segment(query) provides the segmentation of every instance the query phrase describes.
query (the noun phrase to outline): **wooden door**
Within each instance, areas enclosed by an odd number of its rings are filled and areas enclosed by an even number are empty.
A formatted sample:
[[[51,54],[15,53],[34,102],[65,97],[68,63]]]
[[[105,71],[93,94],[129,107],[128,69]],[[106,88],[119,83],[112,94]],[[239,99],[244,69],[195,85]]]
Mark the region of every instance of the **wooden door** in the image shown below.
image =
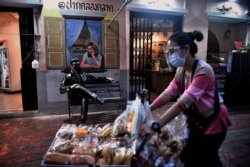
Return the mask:
[[[105,68],[116,69],[116,68],[120,68],[120,60],[119,55],[120,57],[119,50],[119,25],[117,21],[113,21],[108,27],[109,20],[103,20],[102,23],[102,36],[103,34],[102,43],[102,52],[104,56],[105,62]]]
[[[64,18],[50,17],[46,17],[44,18],[45,24],[45,39],[46,59],[46,65],[48,69],[61,69],[66,67],[66,63],[65,44],[65,29]]]

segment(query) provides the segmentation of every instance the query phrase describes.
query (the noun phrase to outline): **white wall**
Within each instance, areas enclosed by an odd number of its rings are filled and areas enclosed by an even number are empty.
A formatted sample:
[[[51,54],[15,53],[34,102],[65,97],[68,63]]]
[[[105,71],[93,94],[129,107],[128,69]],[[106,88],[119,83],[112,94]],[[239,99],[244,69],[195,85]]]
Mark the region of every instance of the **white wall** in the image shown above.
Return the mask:
[[[199,2],[198,4],[196,0],[188,0],[188,3],[186,3],[186,7],[188,10],[188,12],[185,18],[184,19],[184,31],[188,32],[196,30],[198,30],[202,32],[204,36],[203,40],[199,42],[197,42],[198,50],[198,52],[196,56],[201,59],[206,60],[207,50],[207,46],[208,28],[208,19],[206,13],[205,14],[206,8],[207,0],[199,0]]]

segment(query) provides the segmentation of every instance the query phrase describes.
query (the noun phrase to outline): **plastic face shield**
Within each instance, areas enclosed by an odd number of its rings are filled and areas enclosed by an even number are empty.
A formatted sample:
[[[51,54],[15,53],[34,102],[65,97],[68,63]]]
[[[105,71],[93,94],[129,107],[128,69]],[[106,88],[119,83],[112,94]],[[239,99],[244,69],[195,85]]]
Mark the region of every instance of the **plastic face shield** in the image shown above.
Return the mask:
[[[173,66],[169,63],[168,58],[169,56],[173,54],[176,50],[180,50],[182,48],[179,46],[175,46],[171,48],[167,48],[165,45],[164,50],[164,54],[166,61],[168,65],[169,71],[171,72],[175,72],[176,71],[176,67]]]

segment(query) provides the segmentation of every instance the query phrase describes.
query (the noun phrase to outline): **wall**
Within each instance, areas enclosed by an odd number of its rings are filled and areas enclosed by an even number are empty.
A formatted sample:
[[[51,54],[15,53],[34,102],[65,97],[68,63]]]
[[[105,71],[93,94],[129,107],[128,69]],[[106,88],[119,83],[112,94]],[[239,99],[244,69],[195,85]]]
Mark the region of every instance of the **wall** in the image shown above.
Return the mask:
[[[168,6],[172,8],[185,8],[184,2],[186,1],[184,0],[133,0],[133,2],[131,3],[145,4],[143,5],[147,4],[151,6],[155,6],[159,7]]]
[[[63,102],[64,106],[67,99],[67,94],[60,94],[59,90],[61,81],[65,74],[60,71],[62,70],[47,70],[46,67],[45,43],[44,31],[44,21],[43,16],[56,17],[64,17],[60,14],[59,7],[59,2],[63,2],[64,4],[68,4],[70,2],[66,0],[61,1],[57,0],[52,1],[50,0],[43,0],[43,8],[39,22],[39,24],[41,31],[40,45],[41,49],[39,60],[40,66],[37,72],[37,79],[38,95],[39,107],[38,105],[39,110],[44,110],[45,105],[49,105],[49,103],[59,102]],[[118,15],[116,19],[122,19],[119,21],[120,39],[120,49],[121,47],[120,56],[121,68],[127,65],[124,60],[126,58],[126,51],[127,49],[124,44],[126,40],[125,34],[123,33],[122,29],[124,29],[125,21],[121,15],[125,16],[124,15],[124,11],[122,10],[120,15]],[[119,81],[121,74],[119,70],[112,69],[108,69],[108,71],[103,73],[95,73],[94,76],[104,76],[108,77],[113,78]],[[120,0],[107,0],[104,4],[111,4],[114,6],[113,13],[108,13],[106,17],[113,18],[116,11],[118,11],[124,1]],[[96,0],[94,3],[98,4],[99,3],[103,4],[103,1],[99,0],[100,1]],[[94,1],[86,1],[82,0],[81,3],[92,2]],[[75,0],[71,2],[76,2]]]
[[[77,15],[77,12],[82,12],[82,10],[78,9],[73,9],[72,5],[70,5],[70,2],[74,3],[78,2],[85,3],[93,3],[93,1],[89,0],[71,0],[73,1],[65,0],[52,0],[54,1],[48,0],[44,0],[43,3],[43,8],[41,12],[41,15],[39,23],[41,24],[39,24],[41,31],[41,41],[40,39],[41,47],[41,51],[39,60],[40,66],[39,70],[37,71],[46,71],[47,69],[46,70],[45,46],[44,27],[44,16],[51,17],[64,17],[60,14],[60,10],[65,10],[73,13],[74,11]],[[118,11],[123,1],[121,0],[106,0],[105,3],[106,4],[112,4],[114,8],[113,9],[114,13],[109,13],[103,12],[105,17],[106,14],[110,17],[114,15],[116,11]],[[103,4],[103,1],[99,0],[95,0],[94,3],[97,4]],[[85,14],[79,15],[78,13],[78,17],[81,17]],[[93,11],[92,13],[94,16],[95,12],[95,11]],[[88,11],[88,15],[91,14],[91,10],[89,13]],[[100,12],[98,13],[103,13],[101,12]]]
[[[238,40],[245,42],[246,34],[247,33],[246,29],[247,27],[242,24],[237,24],[223,23],[213,22],[209,22],[209,30],[211,30],[216,36],[220,45],[220,52],[226,52],[231,51],[235,49],[233,41]],[[230,33],[227,35],[226,31],[229,29],[230,29]]]
[[[198,52],[196,56],[201,59],[205,60],[206,59],[207,49],[207,43],[208,37],[207,39],[208,33],[208,19],[205,12],[203,11],[206,11],[207,0],[200,0],[198,4],[197,1],[193,0],[187,2],[186,5],[187,10],[188,8],[188,12],[184,20],[184,31],[189,32],[191,32],[195,30],[198,30],[202,32],[204,36],[202,41],[198,42],[197,43],[198,48]]]
[[[181,8],[186,9],[188,13],[184,16],[183,29],[185,31],[189,31],[198,30],[202,32],[204,36],[203,41],[197,43],[199,48],[197,56],[204,60],[206,59],[207,51],[208,32],[209,22],[208,17],[206,12],[209,8],[213,8],[209,2],[207,6],[207,0],[200,0],[198,4],[196,0],[188,0],[188,4],[185,0],[153,1],[155,0],[134,0],[129,4],[141,4],[153,9],[158,8],[158,12],[165,12],[171,8],[159,8],[159,3],[166,5],[166,3],[171,3],[171,7],[180,9]],[[41,53],[39,61],[40,63],[40,67],[37,71],[37,78],[39,106],[39,110],[43,110],[45,106],[52,102],[65,102],[67,99],[65,94],[61,95],[59,91],[60,82],[64,75],[60,70],[47,70],[46,67],[45,53],[44,48],[41,48]],[[130,9],[126,6],[115,19],[119,19],[119,29],[120,61],[120,70],[107,70],[109,71],[98,75],[111,77],[121,81],[122,88],[129,91],[129,25]],[[44,4],[40,25],[41,30],[45,29],[44,28],[43,21],[43,14],[48,13],[53,16],[60,16],[58,4],[60,1],[58,0],[43,0],[43,6]],[[119,9],[125,0],[106,0],[105,3],[114,5],[114,13],[109,13],[110,19]],[[45,46],[44,35],[43,31],[41,31],[41,47]],[[228,50],[227,46],[231,46],[225,44],[222,48],[224,50]],[[96,0],[95,3],[103,3],[103,0]],[[93,2],[90,0],[83,0],[80,2]],[[65,0],[61,0],[67,4],[69,1]],[[217,1],[212,0],[213,3],[217,3]],[[65,103],[60,107],[65,107]],[[220,35],[222,30],[219,30]]]
[[[246,11],[250,9],[250,1],[246,0],[230,1],[225,2],[224,0],[209,0],[207,4],[207,11],[212,12],[217,12],[218,14],[218,9],[222,9],[223,5],[225,6],[224,7],[230,9],[226,12],[217,18],[216,14],[214,19],[212,16],[209,22],[209,28],[218,35],[219,40],[220,44],[224,45],[228,45],[231,46],[227,48],[223,46],[222,45],[222,50],[226,50],[228,51],[233,49],[232,45],[232,41],[235,40],[240,40],[244,43],[246,44],[250,43],[250,38],[249,40],[250,32],[248,22],[250,21],[250,17],[246,15]],[[232,29],[231,30],[231,37],[226,40],[220,37],[224,35],[225,31],[229,26],[229,24]]]
[[[250,4],[248,3],[250,2],[246,2],[249,0],[243,0],[231,1],[231,2],[223,0],[211,0],[207,1],[207,11],[215,12],[217,11],[216,8],[222,8],[223,4],[225,8],[227,8],[232,7],[232,8],[229,12],[229,14],[233,14],[237,13],[237,15],[242,15],[246,14],[244,13],[247,8],[245,7]]]
[[[111,77],[121,81],[123,90],[129,90],[129,32],[129,9],[123,8],[117,17],[119,20],[119,32],[120,40],[119,38],[120,50],[120,70],[108,70],[108,72],[98,75]],[[45,62],[45,49],[41,47],[41,53],[39,61],[40,65],[38,72],[38,74],[40,70],[42,72],[38,76],[42,77],[47,82],[43,83],[37,83],[40,90],[39,90],[38,94],[46,92],[46,94],[38,97],[40,101],[55,102],[62,101],[66,101],[66,96],[59,93],[59,88],[61,80],[64,74],[61,73],[60,70],[46,70]],[[207,30],[206,28],[207,24],[205,15],[201,18],[197,17],[200,16],[200,12],[204,13],[204,10],[206,2],[204,0],[204,7],[200,8],[200,2],[197,6],[196,0],[192,0],[193,3],[189,2],[193,5],[186,6],[189,11],[185,19],[186,20],[185,25],[186,30],[193,30],[194,22],[198,30],[204,30],[206,35]],[[43,4],[44,4],[42,15],[48,15],[56,17],[60,16],[58,5],[59,1],[44,0]],[[159,3],[155,1],[146,1],[134,0],[129,4],[143,4],[150,8],[154,9],[159,7]],[[113,0],[108,0],[110,1],[105,1],[105,3],[114,5],[114,11],[118,11],[124,1],[120,0],[121,1]],[[171,8],[181,8],[185,8],[184,0],[178,1],[169,1]],[[206,37],[205,37],[203,46],[201,54],[201,58],[205,58],[206,46]],[[44,35],[42,30],[41,38],[40,42],[42,43],[41,46],[45,46]],[[43,17],[41,17],[41,29],[43,29]],[[168,10],[170,10],[170,8],[164,8],[162,12],[163,13]],[[159,2],[161,3],[165,3],[164,6],[168,5],[163,1]],[[103,1],[95,1],[95,3],[100,3]],[[67,3],[67,0],[61,2]],[[192,10],[196,8],[201,10]],[[83,2],[91,2],[89,1],[80,1]],[[193,11],[197,11],[194,14]],[[197,23],[197,18],[199,19]]]

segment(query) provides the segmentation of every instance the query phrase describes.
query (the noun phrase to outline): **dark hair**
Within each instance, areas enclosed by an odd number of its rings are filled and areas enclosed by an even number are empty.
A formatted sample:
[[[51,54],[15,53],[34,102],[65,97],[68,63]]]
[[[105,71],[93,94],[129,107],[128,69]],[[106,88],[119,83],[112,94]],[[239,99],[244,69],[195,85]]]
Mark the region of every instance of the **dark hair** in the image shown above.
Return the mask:
[[[203,35],[200,31],[196,31],[196,30],[192,32],[188,32],[178,31],[176,32],[168,39],[176,43],[181,46],[188,45],[190,46],[190,54],[194,57],[198,50],[198,48],[195,42],[194,41],[194,40],[199,41],[201,41],[203,39]]]
[[[96,46],[93,42],[89,42],[87,45],[87,47],[90,46],[94,49],[96,57],[98,54],[98,49],[97,44]]]

